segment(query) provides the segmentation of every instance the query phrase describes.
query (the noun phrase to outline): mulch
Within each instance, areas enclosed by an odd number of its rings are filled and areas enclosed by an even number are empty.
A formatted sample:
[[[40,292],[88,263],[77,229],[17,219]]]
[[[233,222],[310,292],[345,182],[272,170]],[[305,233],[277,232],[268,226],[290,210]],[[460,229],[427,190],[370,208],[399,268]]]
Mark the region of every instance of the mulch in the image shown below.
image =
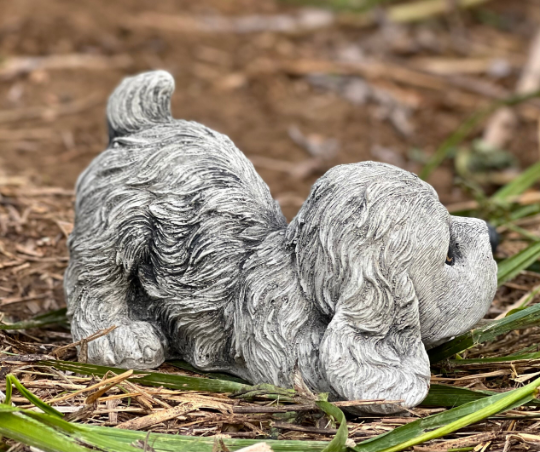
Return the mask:
[[[69,331],[61,326],[0,333],[0,379],[12,373],[29,389],[45,402],[51,403],[69,419],[90,424],[173,434],[238,438],[328,440],[338,431],[321,412],[312,407],[276,406],[275,401],[263,400],[247,401],[226,395],[148,387],[139,384],[129,373],[119,376],[109,374],[101,378],[79,375],[38,364],[42,360],[50,359],[77,360]],[[68,261],[66,241],[73,219],[74,192],[65,189],[35,186],[23,178],[3,178],[0,182],[0,309],[3,323],[17,321],[64,306],[62,288],[63,272]],[[447,437],[415,448],[420,451],[439,450],[444,447],[490,446],[489,450],[529,450],[530,444],[540,442],[540,411],[535,407],[522,407],[468,427]],[[468,365],[455,370],[447,366],[445,374],[433,374],[432,382],[477,390],[505,391],[521,386],[538,375],[539,360],[516,362],[508,365],[496,364]],[[348,417],[349,437],[357,443],[386,432],[419,418],[443,411],[440,407],[418,407],[401,416],[377,417]],[[470,358],[506,355],[526,349],[528,353],[540,350],[540,327],[521,331],[515,331],[463,353],[462,358]],[[540,275],[533,272],[525,272],[499,289],[488,315],[492,318],[503,315],[540,284]],[[501,257],[524,246],[518,235],[508,233],[500,249]],[[166,363],[156,371],[181,375],[201,376]],[[12,401],[18,406],[30,408],[28,401],[16,393]],[[530,233],[539,232],[540,217],[536,224],[529,222]],[[532,302],[540,301],[540,296],[535,296]],[[5,392],[5,380],[0,389]]]

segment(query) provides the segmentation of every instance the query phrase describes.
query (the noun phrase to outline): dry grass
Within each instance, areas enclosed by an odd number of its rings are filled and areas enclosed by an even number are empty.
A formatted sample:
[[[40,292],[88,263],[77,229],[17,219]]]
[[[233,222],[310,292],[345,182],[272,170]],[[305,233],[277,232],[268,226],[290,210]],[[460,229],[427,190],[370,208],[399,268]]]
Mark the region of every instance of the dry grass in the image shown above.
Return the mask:
[[[261,438],[329,441],[337,431],[325,415],[311,406],[302,407],[277,405],[275,400],[247,401],[225,395],[142,386],[129,371],[119,376],[110,374],[101,378],[77,375],[39,364],[44,359],[76,360],[75,350],[68,329],[57,327],[0,332],[0,390],[5,391],[5,375],[13,374],[40,399],[51,404],[70,420],[88,424],[164,433],[201,436],[224,435],[231,438]],[[66,190],[34,187],[24,179],[0,179],[0,308],[5,321],[16,321],[63,306],[62,276],[67,260],[65,239],[71,228],[73,193]],[[490,444],[490,450],[500,450],[512,443],[512,450],[529,450],[532,442],[540,441],[540,431],[540,413],[536,406],[527,406],[491,418],[417,449],[425,451],[438,447],[468,447]],[[505,363],[470,363],[437,369],[431,381],[462,388],[500,392],[519,387],[538,376],[540,360],[531,359]],[[410,411],[408,416],[348,418],[349,437],[356,443],[392,430],[416,419],[445,410],[440,407],[420,407]],[[519,276],[499,289],[488,316],[492,318],[502,315],[528,297],[530,305],[539,301],[540,273],[523,272]],[[524,350],[528,353],[539,351],[540,327],[521,331],[514,331],[495,341],[464,352],[460,357],[469,359],[513,354]],[[509,231],[500,249],[500,256],[511,255],[524,246],[523,236]],[[198,374],[165,364],[160,367],[159,372],[193,376]],[[32,408],[27,400],[16,393],[12,401],[19,407]],[[532,234],[540,233],[540,218],[527,224],[526,228]],[[25,446],[17,445],[12,450],[24,450]]]

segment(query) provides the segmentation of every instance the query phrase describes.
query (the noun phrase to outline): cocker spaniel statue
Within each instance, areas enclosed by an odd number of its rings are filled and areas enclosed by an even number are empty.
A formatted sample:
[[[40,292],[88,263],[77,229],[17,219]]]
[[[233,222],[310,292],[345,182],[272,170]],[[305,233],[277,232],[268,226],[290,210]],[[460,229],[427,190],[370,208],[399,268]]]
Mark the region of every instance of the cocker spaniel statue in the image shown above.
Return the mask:
[[[226,371],[251,382],[291,387],[294,372],[299,372],[309,389],[328,392],[334,400],[403,399],[402,405],[386,404],[364,408],[364,412],[392,413],[419,404],[427,394],[431,375],[426,350],[472,328],[487,311],[496,290],[496,264],[492,255],[485,221],[451,216],[439,201],[434,189],[415,175],[387,164],[368,162],[336,166],[318,180],[294,220],[289,224],[252,164],[227,137],[197,123],[172,119],[169,106],[175,83],[168,72],[154,71],[125,79],[110,97],[107,108],[110,141],[108,148],[91,163],[78,180],[75,225],[69,239],[70,261],[65,277],[65,291],[75,341],[115,324],[117,329],[88,344],[87,357],[91,363],[139,369],[155,368],[169,357],[180,357],[202,371]]]

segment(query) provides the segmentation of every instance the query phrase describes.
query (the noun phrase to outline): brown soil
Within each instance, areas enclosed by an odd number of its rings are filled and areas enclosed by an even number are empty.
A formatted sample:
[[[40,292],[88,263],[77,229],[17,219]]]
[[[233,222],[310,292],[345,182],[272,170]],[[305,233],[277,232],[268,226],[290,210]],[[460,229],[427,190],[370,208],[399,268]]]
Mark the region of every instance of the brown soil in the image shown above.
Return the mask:
[[[371,151],[379,147],[391,149],[386,159],[416,171],[421,167],[407,157],[409,150],[417,148],[429,154],[475,107],[487,103],[488,99],[447,86],[447,90],[429,90],[382,80],[373,83],[411,95],[419,105],[410,119],[415,133],[405,138],[389,122],[379,118],[377,105],[356,106],[336,94],[311,87],[304,77],[292,76],[279,69],[278,62],[302,59],[332,59],[346,46],[354,46],[378,57],[401,62],[411,58],[431,55],[424,48],[416,49],[419,32],[430,32],[446,57],[465,57],[466,50],[456,38],[451,20],[408,28],[403,37],[393,38],[382,29],[339,26],[293,34],[264,33],[244,34],[187,33],[129,26],[129,19],[150,10],[168,15],[189,14],[215,14],[236,15],[288,13],[296,10],[282,2],[249,0],[160,1],[51,0],[46,2],[0,0],[0,57],[61,55],[76,53],[103,55],[128,55],[133,61],[125,67],[99,70],[77,69],[34,71],[27,75],[0,81],[0,110],[7,111],[36,106],[58,106],[71,101],[83,100],[92,93],[98,98],[97,104],[78,113],[55,118],[0,123],[0,129],[51,128],[57,136],[43,141],[20,140],[0,142],[0,168],[9,175],[28,175],[38,184],[72,188],[80,171],[106,146],[104,106],[107,97],[123,76],[152,68],[165,68],[175,75],[177,87],[173,102],[175,117],[199,121],[230,136],[248,156],[265,156],[297,163],[309,156],[288,137],[288,129],[295,124],[305,134],[315,133],[340,141],[340,152],[329,164],[381,159]],[[497,35],[499,46],[509,48],[515,57],[525,57],[533,27],[526,19],[527,7],[517,8],[501,0],[496,6],[502,17],[521,28],[513,35],[486,27],[475,18],[478,14],[465,12],[461,15],[467,26],[466,38],[489,45],[490,35]],[[295,195],[285,208],[288,217],[292,216],[320,172],[301,180],[286,173],[260,168],[260,172],[276,197]],[[525,121],[510,148],[524,166],[537,159],[536,124]],[[459,201],[464,194],[453,186],[453,174],[449,166],[436,172],[431,180],[445,203]],[[515,72],[495,83],[504,86],[513,87]],[[252,69],[273,64],[277,67],[264,71]]]

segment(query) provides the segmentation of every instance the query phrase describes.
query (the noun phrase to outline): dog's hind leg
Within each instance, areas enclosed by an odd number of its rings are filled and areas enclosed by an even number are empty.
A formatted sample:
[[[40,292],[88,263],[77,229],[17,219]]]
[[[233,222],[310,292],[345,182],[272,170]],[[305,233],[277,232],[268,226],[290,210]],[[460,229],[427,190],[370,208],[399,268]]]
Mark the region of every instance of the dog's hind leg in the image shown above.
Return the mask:
[[[147,295],[139,289],[137,272],[144,243],[143,233],[139,235],[136,227],[124,232],[121,227],[112,233],[108,227],[102,228],[83,219],[77,226],[69,240],[71,260],[65,275],[65,291],[72,327],[73,339],[77,341],[108,327],[116,326],[115,330],[105,336],[89,342],[87,350],[87,360],[92,363],[126,368],[143,369],[156,367],[164,361],[167,342],[163,335],[154,325],[149,316]]]
[[[142,162],[146,159],[144,147],[136,139],[131,146],[114,141],[143,130],[172,122],[170,99],[175,86],[172,76],[160,70],[125,79],[110,97],[107,107],[110,144],[109,149],[96,158],[78,180],[75,228],[69,239],[70,263],[65,276],[65,289],[74,339],[79,340],[102,329],[115,325],[116,329],[111,334],[88,343],[88,360],[93,363],[138,368],[156,367],[164,360],[166,345],[161,333],[153,326],[150,309],[150,298],[141,288],[138,278],[138,273],[143,262],[151,229],[145,209],[153,196],[141,183],[140,175]]]

